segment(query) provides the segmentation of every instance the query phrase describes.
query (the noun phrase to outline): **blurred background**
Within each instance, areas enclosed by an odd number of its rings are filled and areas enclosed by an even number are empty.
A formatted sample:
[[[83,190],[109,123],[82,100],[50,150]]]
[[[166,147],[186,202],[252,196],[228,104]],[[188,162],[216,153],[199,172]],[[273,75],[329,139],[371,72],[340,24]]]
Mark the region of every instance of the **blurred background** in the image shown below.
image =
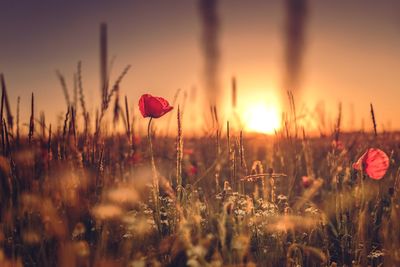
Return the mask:
[[[135,107],[134,114],[138,116],[137,102],[141,94],[146,93],[162,96],[172,102],[177,91],[181,89],[177,103],[184,107],[184,128],[186,133],[203,131],[210,116],[210,106],[217,106],[220,120],[242,121],[237,126],[250,131],[272,133],[281,127],[282,114],[289,106],[287,91],[293,92],[299,121],[311,132],[330,132],[337,116],[339,103],[342,103],[342,123],[344,130],[352,131],[371,127],[369,104],[373,102],[379,130],[400,130],[400,120],[398,116],[400,53],[400,2],[395,0],[337,0],[333,1],[301,0],[270,1],[214,0],[88,1],[0,1],[0,72],[4,73],[12,109],[16,110],[17,97],[21,96],[21,121],[29,122],[31,92],[35,92],[36,112],[45,111],[47,121],[56,123],[68,108],[55,70],[63,73],[72,96],[74,74],[77,70],[77,62],[82,61],[83,86],[89,113],[95,113],[101,104],[100,53],[100,23],[107,23],[107,60],[112,84],[127,64],[133,65],[119,87],[121,96],[127,95],[131,107]],[[232,99],[232,87],[236,87],[236,99]],[[169,119],[162,118],[159,122],[161,126]]]

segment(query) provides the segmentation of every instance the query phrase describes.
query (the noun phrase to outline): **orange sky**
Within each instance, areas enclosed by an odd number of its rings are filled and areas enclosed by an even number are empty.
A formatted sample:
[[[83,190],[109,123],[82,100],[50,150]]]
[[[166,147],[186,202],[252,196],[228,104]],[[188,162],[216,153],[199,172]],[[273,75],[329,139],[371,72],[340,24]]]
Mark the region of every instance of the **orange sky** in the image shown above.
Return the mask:
[[[43,109],[50,120],[55,121],[58,114],[65,112],[65,102],[54,70],[59,69],[68,79],[70,90],[72,86],[72,76],[78,60],[82,60],[84,87],[90,111],[95,111],[99,102],[99,49],[98,45],[99,23],[103,21],[108,22],[109,36],[109,56],[116,56],[112,74],[114,79],[127,63],[133,66],[121,86],[122,93],[127,94],[132,105],[136,106],[140,95],[148,92],[171,100],[179,87],[189,93],[194,86],[201,92],[203,64],[200,46],[200,24],[195,1],[100,1],[66,1],[58,3],[49,0],[38,3],[33,1],[14,3],[10,1],[0,3],[0,31],[2,35],[0,46],[0,71],[5,74],[10,100],[15,113],[17,95],[21,97],[21,107],[23,119],[27,120],[30,92],[34,91],[37,101],[37,114]],[[343,102],[343,125],[352,129],[361,127],[361,119],[369,127],[369,103],[373,101],[379,126],[383,124],[385,128],[400,129],[400,120],[397,115],[399,98],[400,40],[400,4],[397,0],[385,1],[358,1],[354,0],[324,1],[310,1],[309,20],[307,24],[302,87],[294,91],[299,113],[307,109],[312,114],[317,103],[325,102],[328,122],[336,116],[338,101]],[[219,3],[221,26],[220,46],[221,54],[221,67],[220,78],[229,106],[230,78],[235,75],[238,81],[238,107],[245,109],[252,102],[263,101],[267,102],[282,93],[284,38],[284,7],[281,1],[257,1],[225,0]],[[199,124],[204,112],[199,106],[188,111],[186,116]]]

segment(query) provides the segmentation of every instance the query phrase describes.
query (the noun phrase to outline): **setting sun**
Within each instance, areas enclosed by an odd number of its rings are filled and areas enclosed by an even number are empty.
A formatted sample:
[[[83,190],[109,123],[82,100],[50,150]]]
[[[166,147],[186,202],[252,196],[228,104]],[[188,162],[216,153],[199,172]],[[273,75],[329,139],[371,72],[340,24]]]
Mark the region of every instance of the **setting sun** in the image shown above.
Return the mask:
[[[276,106],[265,104],[267,103],[257,103],[246,108],[244,111],[245,128],[247,131],[254,132],[269,134],[273,134],[276,129],[280,128],[280,117],[278,109]]]

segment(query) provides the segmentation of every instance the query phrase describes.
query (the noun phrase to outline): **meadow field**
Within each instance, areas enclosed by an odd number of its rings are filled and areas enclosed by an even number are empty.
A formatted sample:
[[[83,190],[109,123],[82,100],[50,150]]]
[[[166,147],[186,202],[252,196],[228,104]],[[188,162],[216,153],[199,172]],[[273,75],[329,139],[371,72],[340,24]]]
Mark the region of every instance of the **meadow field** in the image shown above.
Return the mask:
[[[218,107],[212,107],[210,113],[209,130],[200,136],[192,137],[183,134],[191,126],[182,124],[183,112],[176,103],[147,95],[133,101],[126,100],[112,109],[118,86],[126,70],[106,94],[97,115],[86,111],[83,88],[79,87],[78,95],[65,112],[64,120],[58,126],[46,123],[45,114],[37,115],[33,93],[31,101],[31,116],[27,125],[21,124],[18,111],[13,118],[3,77],[1,109],[0,206],[0,266],[400,266],[400,205],[399,191],[400,133],[379,131],[372,106],[370,127],[366,130],[348,133],[341,131],[341,111],[337,117],[333,131],[320,136],[310,135],[296,120],[293,96],[289,93],[292,113],[272,135],[249,133],[218,120]],[[123,121],[124,131],[106,131],[113,123],[105,113]],[[152,126],[170,117],[170,134],[166,135]],[[138,134],[134,120],[142,120],[149,124],[147,134]],[[130,109],[140,104],[141,114],[132,115]]]

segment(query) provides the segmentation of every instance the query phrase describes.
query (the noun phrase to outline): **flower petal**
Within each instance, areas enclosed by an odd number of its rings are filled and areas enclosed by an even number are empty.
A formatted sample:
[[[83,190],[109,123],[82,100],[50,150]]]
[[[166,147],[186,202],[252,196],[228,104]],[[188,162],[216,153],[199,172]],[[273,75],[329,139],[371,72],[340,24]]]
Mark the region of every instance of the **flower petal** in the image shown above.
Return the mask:
[[[152,96],[148,94],[145,94],[141,96],[139,100],[139,109],[143,117],[149,117],[149,115],[146,110],[146,106],[145,103],[147,98]]]
[[[389,159],[385,152],[379,149],[374,148],[370,148],[359,158],[357,162],[353,164],[353,168],[357,170],[362,170],[371,178],[377,180],[382,179],[386,173],[389,166]]]
[[[364,158],[363,163],[365,171],[369,177],[370,177],[377,180],[382,179],[386,172],[389,166],[389,159],[385,152],[381,151],[383,150],[378,149],[370,148]]]

